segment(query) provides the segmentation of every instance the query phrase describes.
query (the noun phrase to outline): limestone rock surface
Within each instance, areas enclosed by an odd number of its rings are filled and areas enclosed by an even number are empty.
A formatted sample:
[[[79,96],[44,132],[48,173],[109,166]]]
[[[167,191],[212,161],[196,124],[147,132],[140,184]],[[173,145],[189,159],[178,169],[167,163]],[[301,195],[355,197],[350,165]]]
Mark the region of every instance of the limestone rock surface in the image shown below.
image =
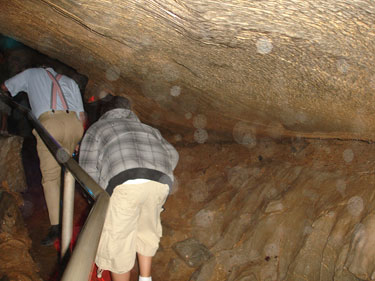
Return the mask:
[[[252,144],[254,134],[273,136],[282,135],[371,140],[375,139],[375,74],[373,66],[375,62],[375,4],[372,0],[352,1],[346,0],[332,1],[314,0],[220,1],[128,0],[81,0],[75,1],[1,0],[0,32],[71,66],[90,78],[85,97],[99,97],[108,91],[120,95],[127,94],[134,100],[136,110],[144,120],[163,129],[178,133],[180,138],[199,143],[223,138]]]

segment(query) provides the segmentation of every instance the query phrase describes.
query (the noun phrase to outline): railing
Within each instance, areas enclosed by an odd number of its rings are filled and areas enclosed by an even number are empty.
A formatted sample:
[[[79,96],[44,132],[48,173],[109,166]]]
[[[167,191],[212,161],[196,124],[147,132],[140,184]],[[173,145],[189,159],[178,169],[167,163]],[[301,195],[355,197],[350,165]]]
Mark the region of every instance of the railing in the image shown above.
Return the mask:
[[[1,91],[0,95],[0,99],[7,104],[23,113],[32,124],[39,135],[57,161],[69,171],[78,182],[83,189],[95,202],[81,231],[75,246],[73,253],[63,274],[61,281],[87,281],[90,276],[104,222],[105,216],[109,201],[109,194],[101,188],[78,164],[61,146],[48,132],[40,123],[31,112],[30,109],[16,103],[6,94]],[[62,245],[69,245],[70,241],[62,241]],[[71,234],[64,235],[64,224],[63,226],[63,237],[71,237]],[[70,204],[69,210],[73,208],[73,204]],[[69,181],[68,175],[64,178]],[[72,229],[72,225],[70,225],[68,229]],[[68,219],[67,221],[73,221]]]

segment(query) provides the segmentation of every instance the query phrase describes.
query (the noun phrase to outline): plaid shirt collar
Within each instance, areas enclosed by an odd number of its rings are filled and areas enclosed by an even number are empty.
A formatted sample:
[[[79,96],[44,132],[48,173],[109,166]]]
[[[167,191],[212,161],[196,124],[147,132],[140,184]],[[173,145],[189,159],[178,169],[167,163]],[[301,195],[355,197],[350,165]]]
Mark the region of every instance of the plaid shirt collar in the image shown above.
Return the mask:
[[[113,109],[105,113],[99,120],[108,121],[106,120],[117,119],[126,119],[129,121],[141,122],[140,121],[138,117],[137,117],[135,113],[128,109],[116,108],[118,109]]]

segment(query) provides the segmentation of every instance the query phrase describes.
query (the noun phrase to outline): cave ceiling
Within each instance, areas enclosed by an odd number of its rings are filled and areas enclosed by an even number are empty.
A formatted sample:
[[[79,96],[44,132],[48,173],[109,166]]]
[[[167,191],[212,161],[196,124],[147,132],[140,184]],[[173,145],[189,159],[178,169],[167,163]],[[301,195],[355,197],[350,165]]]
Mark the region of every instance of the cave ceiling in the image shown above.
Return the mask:
[[[0,32],[72,67],[89,78],[85,94],[86,99],[92,96],[100,97],[104,92],[112,92],[117,95],[128,95],[133,101],[135,110],[144,121],[175,134],[177,138],[200,142],[218,139],[234,140],[251,145],[259,135],[275,138],[283,136],[375,140],[375,2],[368,0],[307,0],[233,1],[123,0],[119,1],[87,0],[1,0]]]

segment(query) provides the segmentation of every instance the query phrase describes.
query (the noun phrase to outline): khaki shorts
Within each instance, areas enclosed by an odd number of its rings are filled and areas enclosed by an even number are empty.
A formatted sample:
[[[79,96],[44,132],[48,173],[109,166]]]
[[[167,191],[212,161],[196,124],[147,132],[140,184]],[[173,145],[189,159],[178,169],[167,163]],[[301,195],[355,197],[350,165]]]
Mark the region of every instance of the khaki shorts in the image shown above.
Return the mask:
[[[152,181],[139,184],[123,184],[116,187],[111,197],[103,229],[101,236],[95,261],[99,269],[107,270],[119,274],[125,273],[131,270],[135,264],[136,252],[146,256],[154,256],[159,246],[160,237],[162,236],[162,229],[160,219],[160,215],[161,211],[169,192],[168,185]]]

